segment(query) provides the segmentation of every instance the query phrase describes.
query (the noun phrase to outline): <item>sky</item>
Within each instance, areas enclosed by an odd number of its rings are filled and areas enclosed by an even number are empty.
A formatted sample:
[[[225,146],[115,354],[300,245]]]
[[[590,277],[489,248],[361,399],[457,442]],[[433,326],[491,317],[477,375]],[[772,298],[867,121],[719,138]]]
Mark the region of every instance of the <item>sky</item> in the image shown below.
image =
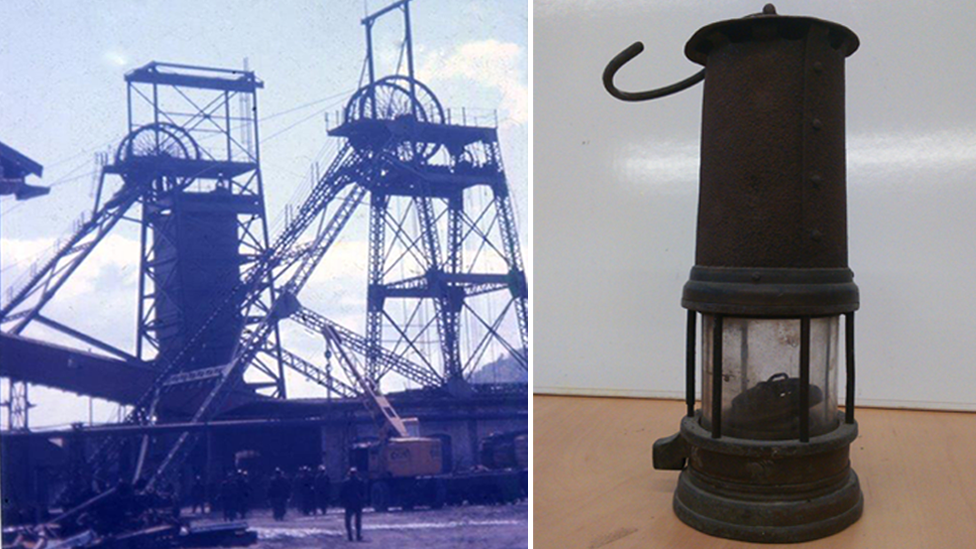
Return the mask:
[[[674,0],[538,0],[534,3],[533,68],[533,176],[534,300],[533,365],[534,391],[680,398],[683,392],[685,310],[680,307],[681,292],[694,261],[703,85],[654,101],[628,104],[610,97],[599,78],[610,59],[635,41],[643,41],[646,50],[618,72],[615,85],[630,92],[679,82],[702,68],[684,57],[685,42],[702,26],[760,11],[764,3],[744,0],[688,2]],[[976,100],[976,75],[971,62],[976,40],[976,10],[970,2],[844,2],[839,1],[775,1],[778,14],[811,16],[841,23],[859,35],[860,47],[845,63],[849,258],[860,292],[857,335],[858,398],[873,405],[976,409],[976,376],[971,349],[976,299],[971,276],[976,270]]]
[[[21,203],[6,197],[0,202],[0,288],[19,277],[36,256],[69,230],[80,213],[92,205],[94,153],[113,149],[126,132],[125,73],[152,60],[237,69],[246,63],[266,85],[258,94],[262,167],[269,223],[280,228],[283,210],[308,177],[313,160],[327,165],[337,140],[326,136],[325,117],[339,111],[359,83],[365,55],[365,40],[361,17],[386,5],[387,1],[185,1],[111,0],[98,3],[12,0],[0,3],[5,32],[0,41],[0,140],[44,165],[44,177],[31,182],[53,187],[49,196]],[[498,110],[499,138],[524,253],[528,253],[528,17],[526,1],[452,0],[414,0],[410,7],[418,79],[431,87],[445,109]],[[135,287],[137,278],[138,234],[122,227],[111,234],[46,309],[62,320],[81,322],[87,332],[130,350],[135,330]],[[308,286],[308,303],[332,318],[356,327],[365,309],[366,242],[355,228],[326,257],[333,271],[313,278]],[[33,426],[88,420],[89,401],[45,388],[31,387]],[[401,16],[384,16],[373,30],[379,76],[394,71],[402,37]],[[290,349],[311,360],[321,353],[321,342],[295,333]],[[296,396],[323,396],[319,387],[289,376],[289,393]],[[96,401],[93,420],[104,421],[115,413],[115,406]],[[51,341],[55,337],[39,328],[32,334]]]

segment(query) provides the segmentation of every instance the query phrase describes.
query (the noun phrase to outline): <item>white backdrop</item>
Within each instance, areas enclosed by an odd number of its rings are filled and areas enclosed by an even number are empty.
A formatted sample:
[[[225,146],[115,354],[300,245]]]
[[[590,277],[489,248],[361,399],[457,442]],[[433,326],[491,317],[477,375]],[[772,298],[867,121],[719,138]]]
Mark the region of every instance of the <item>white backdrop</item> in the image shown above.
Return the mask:
[[[685,78],[700,68],[683,57],[684,43],[700,26],[762,10],[762,2],[535,0],[534,21],[533,344],[534,391],[538,393],[681,397],[683,392],[685,310],[680,307],[681,290],[694,260],[701,84],[676,96],[643,103],[624,103],[609,97],[600,84],[603,67],[615,54],[638,39],[647,49],[617,75],[617,86],[634,91],[657,87]],[[976,248],[976,78],[971,61],[976,54],[976,9],[962,2],[853,4],[822,2],[775,2],[779,14],[816,16],[846,25],[859,35],[862,47],[847,61],[848,214],[850,263],[861,291],[861,308],[857,316],[858,403],[863,405],[976,410]]]

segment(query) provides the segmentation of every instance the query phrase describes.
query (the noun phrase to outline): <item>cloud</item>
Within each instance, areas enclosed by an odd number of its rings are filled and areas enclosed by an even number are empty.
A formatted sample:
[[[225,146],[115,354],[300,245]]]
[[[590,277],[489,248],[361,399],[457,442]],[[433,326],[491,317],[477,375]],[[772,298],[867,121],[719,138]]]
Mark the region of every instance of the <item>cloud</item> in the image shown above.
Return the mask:
[[[103,55],[103,60],[107,63],[114,66],[123,67],[129,64],[130,61],[127,55],[119,51],[113,50],[108,50]]]
[[[311,286],[326,285],[334,283],[335,279],[364,279],[367,268],[369,244],[364,240],[343,240],[339,238],[326,252],[307,283]]]
[[[92,336],[126,349],[135,331],[135,311],[139,258],[139,241],[117,234],[111,234],[106,236],[62,286],[44,309],[44,314]],[[16,293],[30,278],[34,261],[41,267],[52,257],[56,242],[52,239],[25,239],[3,238],[0,242],[3,252],[3,304],[7,303],[12,293]],[[26,335],[34,335],[51,342],[79,346],[78,342],[59,333],[49,331],[35,324],[27,328]]]
[[[70,299],[89,296],[94,292],[113,291],[135,285],[138,270],[139,252],[139,242],[117,234],[110,234],[105,237],[59,291],[56,299]],[[25,239],[9,238],[0,238],[0,247],[2,251],[3,285],[3,303],[7,302],[9,290],[16,291],[32,277],[36,269],[42,268],[54,255],[61,242],[50,238]],[[110,284],[104,284],[106,277],[114,281]]]
[[[502,114],[501,126],[506,122],[522,125],[528,122],[528,98],[523,49],[514,43],[489,39],[481,41],[468,42],[449,50],[435,50],[423,52],[423,59],[418,73],[421,80],[428,82],[439,80],[461,80],[478,84],[498,91],[502,97],[499,108]]]
[[[0,237],[0,266],[3,270],[5,286],[12,280],[10,277],[25,271],[37,256],[46,252],[54,243],[54,238],[19,239]]]

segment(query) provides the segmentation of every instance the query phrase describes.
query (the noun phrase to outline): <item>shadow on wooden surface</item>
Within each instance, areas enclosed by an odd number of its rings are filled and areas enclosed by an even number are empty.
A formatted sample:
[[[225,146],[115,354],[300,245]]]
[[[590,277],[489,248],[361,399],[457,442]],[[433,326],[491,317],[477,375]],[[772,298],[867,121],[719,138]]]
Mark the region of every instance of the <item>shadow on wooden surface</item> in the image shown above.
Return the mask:
[[[677,472],[653,470],[650,457],[651,445],[656,439],[676,433],[685,406],[679,401],[601,398],[536,396],[533,400],[534,412],[533,452],[534,546],[538,549],[561,548],[738,548],[758,545],[710,537],[686,526],[675,517],[671,507]],[[782,546],[801,548],[951,548],[974,547],[976,527],[976,413],[859,409],[860,436],[851,446],[851,462],[860,478],[865,500],[864,514],[860,521],[835,536],[801,544]]]

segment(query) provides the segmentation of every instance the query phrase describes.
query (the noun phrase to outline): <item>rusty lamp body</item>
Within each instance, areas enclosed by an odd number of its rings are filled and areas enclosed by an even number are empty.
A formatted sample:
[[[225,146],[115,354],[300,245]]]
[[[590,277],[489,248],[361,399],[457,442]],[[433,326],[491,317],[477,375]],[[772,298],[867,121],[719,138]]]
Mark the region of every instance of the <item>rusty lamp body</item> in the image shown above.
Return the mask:
[[[686,56],[705,67],[696,263],[684,288],[682,304],[688,311],[687,344],[687,412],[678,434],[655,442],[653,454],[655,468],[681,470],[673,506],[679,519],[697,529],[716,536],[759,542],[798,542],[827,536],[846,528],[861,516],[863,500],[856,473],[850,468],[849,447],[857,435],[854,408],[853,320],[859,297],[847,256],[844,78],[845,59],[858,48],[858,37],[841,25],[813,18],[780,16],[768,5],[762,14],[711,24],[698,31],[685,46]],[[702,407],[695,411],[696,321],[702,319]],[[846,337],[844,365],[848,371],[844,414],[838,413],[839,336]]]

